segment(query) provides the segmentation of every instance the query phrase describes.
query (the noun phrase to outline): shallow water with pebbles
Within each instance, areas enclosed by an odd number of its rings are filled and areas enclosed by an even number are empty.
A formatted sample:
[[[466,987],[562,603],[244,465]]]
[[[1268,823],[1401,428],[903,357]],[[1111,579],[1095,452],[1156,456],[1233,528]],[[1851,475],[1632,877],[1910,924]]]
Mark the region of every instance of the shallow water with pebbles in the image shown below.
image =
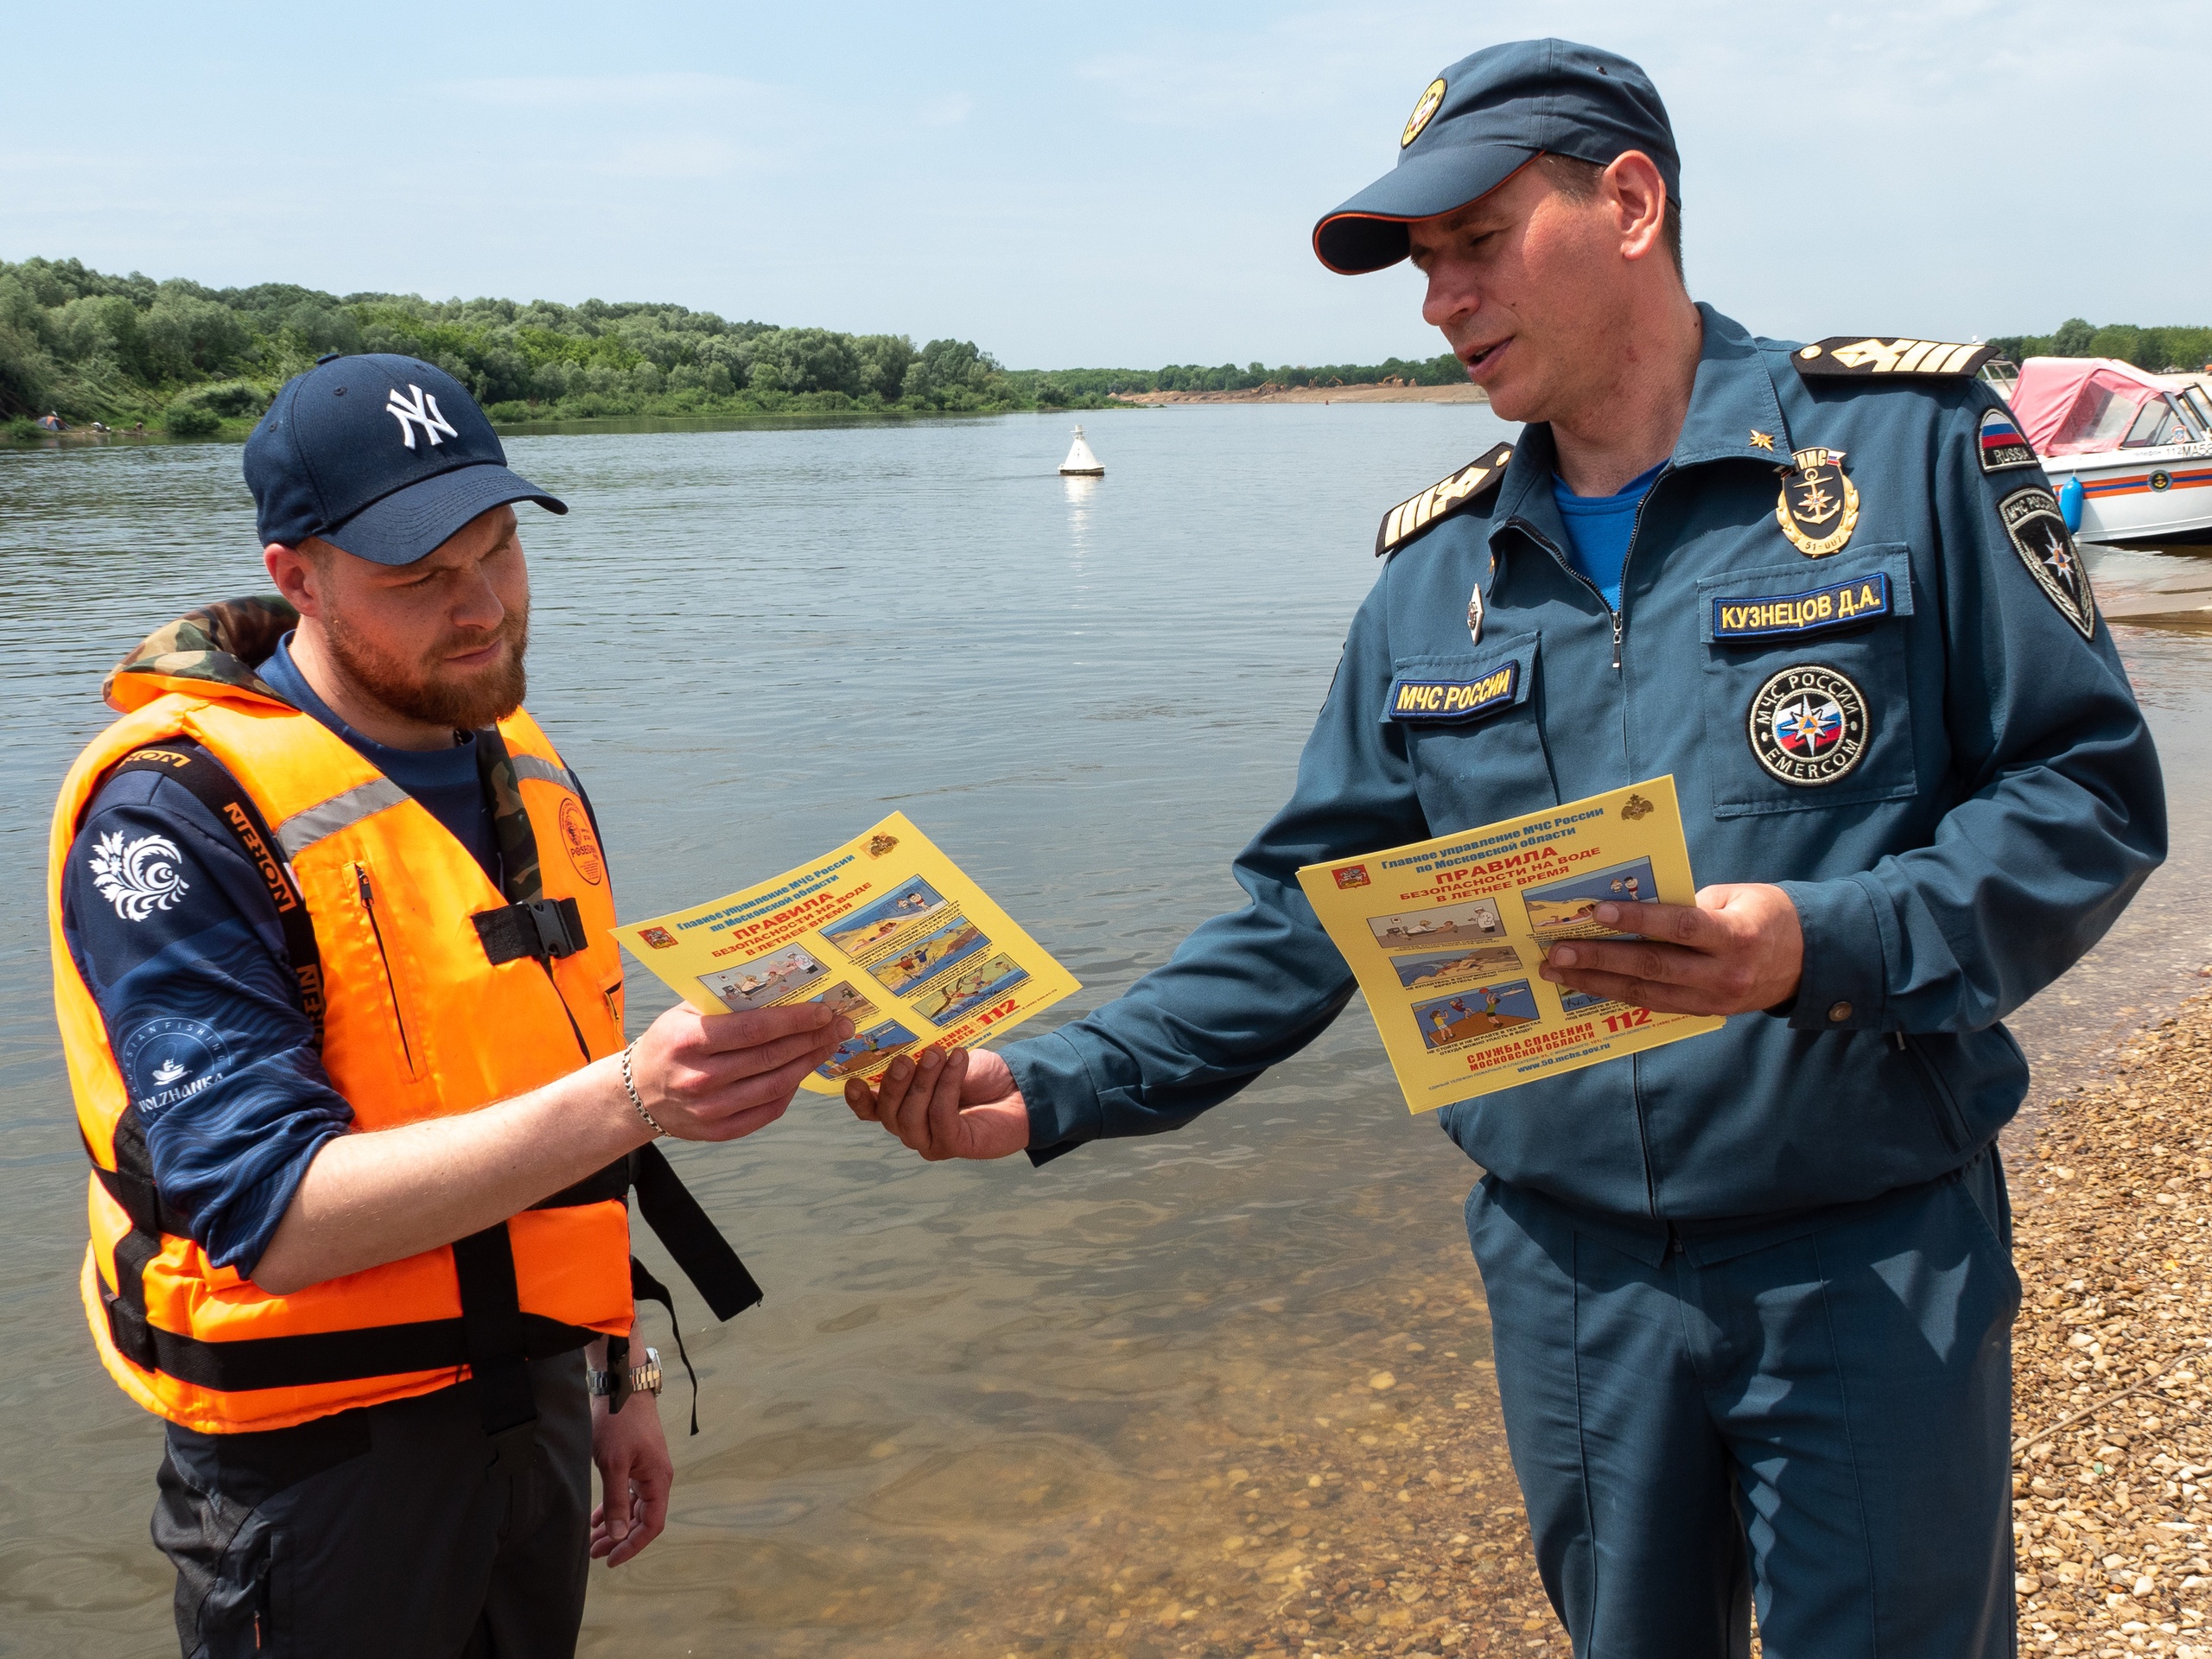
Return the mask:
[[[594,1575],[583,1650],[610,1656],[649,1634],[667,1650],[803,1656],[1564,1652],[1535,1579],[1502,1439],[1482,1301],[1459,1216],[1473,1167],[1402,1102],[1357,1009],[1306,1053],[1180,1135],[1090,1147],[1049,1166],[925,1166],[823,1100],[740,1146],[675,1154],[769,1291],[765,1306],[715,1329],[679,1284],[687,1339],[702,1373],[702,1435],[683,1439],[681,1370],[667,1402],[679,1477],[669,1534],[631,1567]],[[696,900],[785,868],[896,808],[919,822],[1086,982],[1070,1014],[1109,999],[1236,893],[1227,861],[1279,800],[1374,562],[1367,555],[1380,509],[1489,447],[1502,429],[1481,405],[1188,409],[1092,421],[1103,481],[1058,480],[1066,423],[1024,416],[972,423],[536,436],[514,442],[516,463],[571,500],[569,518],[525,518],[537,590],[531,702],[593,791],[626,916]],[[14,880],[0,894],[0,1156],[10,1175],[0,1301],[30,1357],[0,1379],[0,1653],[149,1656],[169,1650],[167,1573],[144,1539],[159,1434],[97,1371],[74,1300],[84,1182],[51,1020],[37,872],[54,783],[101,719],[99,676],[138,635],[195,602],[259,586],[233,448],[0,452],[0,665],[11,710],[0,825]],[[2122,631],[2174,777],[2177,854],[2106,944],[2018,1022],[2045,1095],[2091,1077],[2130,1027],[2177,1001],[2212,956],[2205,836],[2212,642],[2186,626]],[[664,999],[633,976],[633,1023]]]

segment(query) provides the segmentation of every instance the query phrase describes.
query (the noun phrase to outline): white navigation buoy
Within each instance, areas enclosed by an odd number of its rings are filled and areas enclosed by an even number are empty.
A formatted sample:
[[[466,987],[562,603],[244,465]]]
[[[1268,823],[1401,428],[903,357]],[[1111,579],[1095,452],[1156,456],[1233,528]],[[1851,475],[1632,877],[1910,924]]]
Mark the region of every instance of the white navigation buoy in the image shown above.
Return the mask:
[[[1062,475],[1093,477],[1103,476],[1104,469],[1085,441],[1083,428],[1078,424],[1074,430],[1074,442],[1067,456],[1058,470]]]

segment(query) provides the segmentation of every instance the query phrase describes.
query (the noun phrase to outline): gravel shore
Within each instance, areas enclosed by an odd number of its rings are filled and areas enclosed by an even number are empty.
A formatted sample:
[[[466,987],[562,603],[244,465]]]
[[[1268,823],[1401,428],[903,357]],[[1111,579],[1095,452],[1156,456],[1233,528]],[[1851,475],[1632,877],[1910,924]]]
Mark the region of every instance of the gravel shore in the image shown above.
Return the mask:
[[[2051,1105],[2027,1157],[2010,1160],[2016,1210],[2015,1255],[2026,1291],[2015,1338],[2015,1522],[2023,1651],[2051,1654],[2212,1656],[2205,1620],[2212,1603],[2207,1531],[2212,1520],[2212,999],[2199,996],[2125,1046],[2112,1076]]]

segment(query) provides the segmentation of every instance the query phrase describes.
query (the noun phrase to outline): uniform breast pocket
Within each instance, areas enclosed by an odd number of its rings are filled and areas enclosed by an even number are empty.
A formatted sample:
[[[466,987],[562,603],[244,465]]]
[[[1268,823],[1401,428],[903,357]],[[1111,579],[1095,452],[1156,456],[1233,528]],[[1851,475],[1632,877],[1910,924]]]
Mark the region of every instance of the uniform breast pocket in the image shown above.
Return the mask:
[[[1557,804],[1558,796],[1541,732],[1536,632],[1488,641],[1473,652],[1396,658],[1382,721],[1404,732],[1423,809],[1433,825],[1479,823]]]
[[[1704,713],[1717,753],[1710,774],[1714,814],[1728,817],[1908,798],[1917,791],[1904,633],[1913,602],[1909,550],[1902,544],[1876,544],[1834,559],[1761,567],[1703,579],[1698,584],[1702,615]]]

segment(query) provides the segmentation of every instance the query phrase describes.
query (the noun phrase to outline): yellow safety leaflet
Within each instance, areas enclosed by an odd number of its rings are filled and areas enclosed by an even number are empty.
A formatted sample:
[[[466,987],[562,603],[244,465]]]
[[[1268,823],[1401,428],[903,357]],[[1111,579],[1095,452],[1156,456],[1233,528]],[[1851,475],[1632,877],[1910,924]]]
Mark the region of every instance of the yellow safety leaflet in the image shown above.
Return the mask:
[[[734,1012],[799,1001],[824,1001],[852,1020],[856,1032],[804,1085],[817,1092],[839,1093],[845,1077],[872,1075],[900,1052],[935,1044],[966,1046],[1013,1027],[1081,988],[1074,976],[1045,951],[903,815],[893,815],[856,839],[808,864],[702,906],[614,928],[619,941],[695,1008]]]
[[[1593,912],[1607,899],[1690,905],[1695,890],[1671,775],[1527,816],[1407,846],[1300,869],[1298,879],[1320,919],[1357,976],[1410,1109],[1418,1113],[1720,1028],[1723,1018],[1658,1013],[1589,995],[1542,980],[1537,973],[1548,948],[1564,939],[1633,937],[1599,925]]]

